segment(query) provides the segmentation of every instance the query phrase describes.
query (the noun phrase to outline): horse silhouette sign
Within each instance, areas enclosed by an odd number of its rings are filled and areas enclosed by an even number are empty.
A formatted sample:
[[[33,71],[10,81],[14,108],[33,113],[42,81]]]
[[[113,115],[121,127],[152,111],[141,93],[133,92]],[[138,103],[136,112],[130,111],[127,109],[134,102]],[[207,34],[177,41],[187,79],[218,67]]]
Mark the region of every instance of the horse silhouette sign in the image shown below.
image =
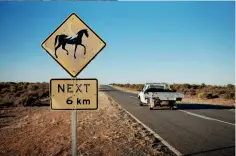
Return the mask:
[[[51,57],[55,59],[72,77],[76,77],[96,56],[107,44],[87,25],[74,13],[73,13],[42,43],[42,47],[49,53]]]

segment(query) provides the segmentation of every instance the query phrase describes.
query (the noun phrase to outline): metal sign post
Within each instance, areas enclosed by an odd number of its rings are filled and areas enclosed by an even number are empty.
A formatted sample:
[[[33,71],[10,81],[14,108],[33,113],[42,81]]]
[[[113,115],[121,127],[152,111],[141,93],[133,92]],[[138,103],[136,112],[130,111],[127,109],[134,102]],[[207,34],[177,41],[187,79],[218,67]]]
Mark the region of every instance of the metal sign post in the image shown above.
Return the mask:
[[[72,116],[71,125],[72,127],[71,126],[72,130],[72,156],[77,156],[77,111],[75,107],[73,111],[72,109]],[[73,86],[77,85],[76,84],[76,79],[72,77],[73,81]]]
[[[77,156],[77,110],[73,110],[72,113],[72,156]]]

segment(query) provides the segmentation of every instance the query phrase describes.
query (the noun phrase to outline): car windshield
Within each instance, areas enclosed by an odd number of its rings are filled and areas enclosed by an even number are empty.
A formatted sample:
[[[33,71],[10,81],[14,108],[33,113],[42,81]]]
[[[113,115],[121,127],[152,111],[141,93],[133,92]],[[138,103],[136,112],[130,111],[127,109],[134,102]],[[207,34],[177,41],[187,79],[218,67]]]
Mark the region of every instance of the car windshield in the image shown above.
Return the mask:
[[[164,89],[168,89],[168,86],[165,84],[152,84],[148,87],[151,88]]]

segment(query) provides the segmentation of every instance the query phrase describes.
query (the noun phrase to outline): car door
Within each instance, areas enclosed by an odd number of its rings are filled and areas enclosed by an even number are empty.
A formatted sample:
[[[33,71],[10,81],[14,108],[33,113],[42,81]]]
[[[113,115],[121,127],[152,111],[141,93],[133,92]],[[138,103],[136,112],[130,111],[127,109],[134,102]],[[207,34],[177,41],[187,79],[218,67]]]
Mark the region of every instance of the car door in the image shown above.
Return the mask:
[[[144,93],[147,87],[147,86],[146,84],[140,93],[139,92],[140,101],[143,103],[147,103],[147,101],[144,96]]]

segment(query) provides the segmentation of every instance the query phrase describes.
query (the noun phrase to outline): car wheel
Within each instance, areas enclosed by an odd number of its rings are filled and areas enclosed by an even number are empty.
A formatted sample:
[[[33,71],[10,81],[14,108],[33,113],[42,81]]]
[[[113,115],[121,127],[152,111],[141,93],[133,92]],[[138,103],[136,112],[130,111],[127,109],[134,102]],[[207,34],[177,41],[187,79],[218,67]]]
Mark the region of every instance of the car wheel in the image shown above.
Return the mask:
[[[139,96],[139,102],[140,100],[139,105],[142,106],[143,106],[143,102],[142,104],[141,100]]]
[[[152,111],[155,106],[154,103],[152,104],[150,104],[149,107],[150,111],[151,109]]]
[[[171,102],[169,105],[170,110],[173,110],[174,108],[175,102]]]

